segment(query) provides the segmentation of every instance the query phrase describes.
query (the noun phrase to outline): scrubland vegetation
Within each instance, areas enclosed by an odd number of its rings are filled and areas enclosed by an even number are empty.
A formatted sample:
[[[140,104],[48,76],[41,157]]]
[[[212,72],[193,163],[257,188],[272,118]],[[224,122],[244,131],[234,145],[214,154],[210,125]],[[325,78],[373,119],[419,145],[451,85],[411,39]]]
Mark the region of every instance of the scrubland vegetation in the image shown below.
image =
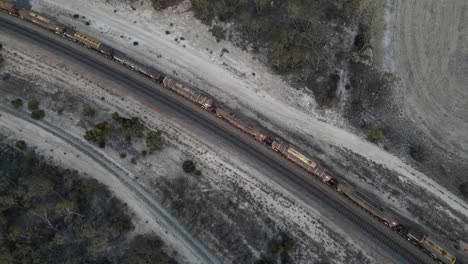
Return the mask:
[[[128,243],[128,235],[133,228],[126,206],[118,200],[101,184],[93,179],[80,177],[78,172],[65,169],[52,165],[32,151],[26,150],[26,142],[19,140],[15,145],[26,152],[19,151],[5,145],[0,145],[0,221],[2,228],[0,235],[0,263],[176,263],[162,251],[163,242],[156,237],[136,236]]]
[[[106,142],[113,136],[123,136],[127,142],[131,142],[132,138],[143,138],[145,135],[145,142],[148,149],[143,151],[142,155],[146,155],[157,150],[161,149],[164,143],[163,132],[159,130],[146,132],[146,137],[145,134],[145,128],[143,123],[138,117],[126,118],[122,117],[116,112],[112,114],[112,120],[101,122],[85,132],[84,137],[86,140],[96,144],[103,149],[106,145]],[[92,115],[94,115],[94,111],[93,109]]]

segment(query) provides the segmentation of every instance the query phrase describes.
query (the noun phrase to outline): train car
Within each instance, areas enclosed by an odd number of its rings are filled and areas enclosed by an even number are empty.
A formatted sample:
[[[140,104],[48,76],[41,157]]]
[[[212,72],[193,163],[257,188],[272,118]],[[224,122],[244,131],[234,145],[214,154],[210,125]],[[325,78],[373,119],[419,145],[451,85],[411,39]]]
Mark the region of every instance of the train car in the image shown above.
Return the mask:
[[[376,200],[369,197],[365,194],[357,190],[349,184],[342,181],[339,182],[336,190],[344,194],[357,204],[362,207],[367,211],[382,221],[388,226],[393,229],[397,229],[400,225],[399,221],[391,214],[382,207]]]
[[[134,70],[139,72],[157,81],[161,81],[165,76],[163,73],[156,69],[155,68],[146,66],[137,62],[122,52],[118,50],[114,50],[113,57],[114,59],[123,64],[130,67]]]
[[[110,47],[104,44],[100,41],[94,39],[82,33],[76,31],[70,28],[66,27],[65,31],[65,35],[68,37],[73,39],[87,46],[99,51],[105,55],[111,57],[113,54],[113,49]]]
[[[247,133],[255,137],[258,141],[262,142],[266,141],[268,137],[268,133],[267,133],[261,129],[247,118],[224,108],[220,106],[217,106],[216,111],[216,115],[224,119],[235,126]]]
[[[11,14],[13,14],[18,15],[18,11],[19,11],[14,4],[8,1],[4,0],[0,0],[0,9],[1,9]]]
[[[41,26],[51,30],[58,34],[63,34],[65,31],[65,27],[61,24],[46,16],[36,12],[29,10],[23,9],[18,10],[18,14],[20,17],[30,21]]]
[[[281,153],[285,156],[292,161],[318,177],[324,182],[329,182],[332,178],[329,172],[319,165],[317,161],[307,155],[304,151],[300,150],[296,147],[288,143],[275,139],[268,143],[274,150]]]
[[[408,229],[407,236],[408,240],[415,242],[426,250],[435,258],[447,264],[455,264],[456,260],[456,257],[446,251],[425,235],[421,231],[414,228]]]
[[[211,110],[214,106],[214,100],[207,95],[197,89],[193,87],[190,87],[168,76],[163,79],[164,86],[173,90],[184,97],[196,103],[200,104],[203,108]]]

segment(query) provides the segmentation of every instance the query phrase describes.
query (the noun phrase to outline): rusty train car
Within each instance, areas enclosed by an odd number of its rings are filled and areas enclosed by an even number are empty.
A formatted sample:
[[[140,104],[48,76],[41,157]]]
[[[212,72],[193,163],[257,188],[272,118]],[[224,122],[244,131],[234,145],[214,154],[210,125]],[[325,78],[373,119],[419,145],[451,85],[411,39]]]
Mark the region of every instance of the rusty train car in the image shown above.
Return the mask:
[[[188,86],[177,80],[167,75],[163,80],[163,85],[168,88],[172,90],[191,101],[196,103],[200,105],[204,108],[211,111],[214,107],[214,100],[210,96],[199,90],[193,87]]]
[[[14,4],[7,1],[0,1],[0,9],[1,9],[11,14],[18,15],[18,11],[19,11]]]
[[[289,159],[309,172],[310,172],[319,178],[322,182],[333,184],[334,180],[330,172],[323,167],[318,164],[319,163],[303,151],[289,143],[282,141],[278,139],[275,139],[268,142],[272,149],[282,154]]]
[[[282,139],[274,138],[272,133],[262,128],[246,117],[240,114],[230,110],[217,103],[211,96],[196,88],[187,85],[169,76],[167,76],[158,70],[141,64],[130,58],[123,53],[108,46],[97,40],[69,28],[46,16],[36,12],[23,9],[19,9],[13,4],[6,0],[0,0],[0,9],[14,15],[65,36],[88,47],[90,47],[142,74],[154,80],[163,84],[163,86],[177,93],[187,99],[198,104],[205,109],[214,113],[219,117],[265,144],[275,151],[280,153],[293,162],[317,177],[323,182],[328,184],[347,197],[371,214],[379,219],[391,228],[396,229],[401,226],[396,217],[395,217],[372,199],[349,184],[343,181],[337,181],[333,175],[305,152],[293,145]],[[413,233],[407,233],[405,237],[424,249],[436,259],[440,262],[441,258],[443,263],[454,264],[456,260],[454,256],[448,253],[424,235],[416,235]]]
[[[227,109],[221,106],[217,106],[215,112],[217,116],[222,118],[233,125],[245,132],[256,138],[259,142],[265,142],[269,137],[268,133],[255,124],[250,120],[246,117],[234,112]]]
[[[63,34],[65,31],[65,26],[61,24],[50,18],[40,13],[29,10],[23,9],[19,9],[18,14],[21,18],[28,20],[43,27],[53,31],[57,34]]]
[[[396,217],[387,210],[384,209],[376,200],[369,197],[365,194],[344,181],[340,181],[337,186],[337,191],[342,193],[354,202],[363,208],[382,222],[388,226],[393,229],[400,229],[400,224]]]

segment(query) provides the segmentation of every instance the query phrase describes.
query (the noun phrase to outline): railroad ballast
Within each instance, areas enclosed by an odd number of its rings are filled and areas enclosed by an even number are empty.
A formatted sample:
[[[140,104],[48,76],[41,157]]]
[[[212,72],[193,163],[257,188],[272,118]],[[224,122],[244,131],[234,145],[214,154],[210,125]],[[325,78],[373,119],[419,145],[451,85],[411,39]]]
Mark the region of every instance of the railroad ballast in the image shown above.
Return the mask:
[[[170,90],[205,109],[215,114],[226,121],[282,155],[314,176],[319,180],[343,195],[349,199],[392,229],[398,232],[440,263],[455,264],[456,258],[444,250],[421,233],[415,234],[413,229],[402,225],[396,216],[383,208],[376,200],[369,197],[342,179],[338,180],[326,169],[304,151],[283,139],[279,138],[269,131],[250,119],[237,112],[228,109],[208,94],[197,88],[186,84],[154,68],[143,65],[133,60],[124,53],[109,46],[97,40],[64,25],[45,15],[26,9],[20,9],[10,2],[5,0],[0,0],[0,9],[13,15],[31,22],[90,48],[98,51],[104,55],[115,60],[137,72],[146,76]]]

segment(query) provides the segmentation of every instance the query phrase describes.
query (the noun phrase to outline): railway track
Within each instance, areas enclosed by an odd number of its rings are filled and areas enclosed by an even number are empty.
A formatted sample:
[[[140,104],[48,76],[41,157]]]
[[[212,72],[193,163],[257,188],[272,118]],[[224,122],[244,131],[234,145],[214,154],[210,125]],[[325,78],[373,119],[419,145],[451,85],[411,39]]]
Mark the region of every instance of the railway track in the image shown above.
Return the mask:
[[[0,17],[0,26],[21,37],[30,40],[55,51],[60,54],[72,59],[85,66],[96,70],[102,75],[120,84],[124,84],[128,89],[156,104],[162,104],[181,115],[195,121],[202,127],[210,131],[223,140],[229,142],[245,154],[274,171],[277,175],[281,176],[281,180],[288,183],[295,188],[304,192],[310,197],[321,201],[331,209],[346,218],[356,226],[382,244],[389,250],[397,254],[410,263],[434,263],[431,259],[415,249],[413,245],[395,233],[385,227],[379,222],[367,215],[359,208],[337,193],[332,193],[331,189],[292,164],[285,163],[285,159],[278,154],[273,152],[258,142],[228,127],[220,120],[191,103],[180,98],[161,87],[147,80],[142,80],[142,76],[132,72],[115,63],[103,62],[104,58],[99,58],[89,52],[81,51],[76,47],[71,47],[72,43],[68,44],[61,43],[44,30],[31,29],[27,26],[20,25]]]

